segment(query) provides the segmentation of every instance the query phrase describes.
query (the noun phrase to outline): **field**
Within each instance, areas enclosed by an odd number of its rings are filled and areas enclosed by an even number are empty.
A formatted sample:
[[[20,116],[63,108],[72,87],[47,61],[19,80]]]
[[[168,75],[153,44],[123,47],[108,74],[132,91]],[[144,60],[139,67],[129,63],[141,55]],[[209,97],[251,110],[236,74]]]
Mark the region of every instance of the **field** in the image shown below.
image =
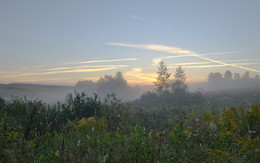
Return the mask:
[[[143,95],[140,99],[130,103],[124,103],[117,99],[115,95],[109,95],[102,101],[97,95],[89,96],[83,92],[68,95],[66,100],[63,104],[59,103],[55,105],[47,105],[43,102],[39,100],[30,101],[25,98],[14,98],[10,100],[5,100],[1,98],[0,105],[0,141],[1,145],[0,154],[1,162],[259,162],[260,158],[260,107],[257,103],[253,104],[241,105],[229,98],[230,103],[224,103],[222,98],[216,96],[208,98],[203,96],[186,94],[185,97],[189,99],[199,96],[199,102],[194,101],[188,104],[186,103],[174,103],[162,104],[160,100],[157,104],[153,98],[162,99],[167,97],[157,94],[157,98],[153,93]],[[149,97],[150,103],[146,100],[145,96]],[[211,100],[216,97],[219,100]],[[172,99],[177,98],[172,95]]]

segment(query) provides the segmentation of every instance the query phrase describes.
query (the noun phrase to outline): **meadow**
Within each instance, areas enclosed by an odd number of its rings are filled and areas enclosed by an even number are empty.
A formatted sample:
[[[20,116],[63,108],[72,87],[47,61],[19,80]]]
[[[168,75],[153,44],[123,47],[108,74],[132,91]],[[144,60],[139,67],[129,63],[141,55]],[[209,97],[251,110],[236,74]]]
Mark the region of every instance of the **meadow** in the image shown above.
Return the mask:
[[[174,94],[163,94],[149,93],[145,94],[138,100],[128,103],[124,103],[113,94],[108,95],[103,101],[95,94],[88,96],[85,92],[79,93],[75,92],[74,94],[68,94],[65,102],[52,105],[48,105],[40,100],[28,100],[25,98],[12,98],[8,100],[0,98],[0,162],[260,162],[260,105],[245,102],[246,105],[240,104],[230,98],[230,103],[225,103],[221,97],[217,100],[212,100],[212,97],[206,97],[196,94],[184,94],[184,98],[180,98],[174,97]],[[167,98],[176,102],[166,104],[160,103],[167,100]],[[176,99],[187,99],[191,102],[181,102]]]

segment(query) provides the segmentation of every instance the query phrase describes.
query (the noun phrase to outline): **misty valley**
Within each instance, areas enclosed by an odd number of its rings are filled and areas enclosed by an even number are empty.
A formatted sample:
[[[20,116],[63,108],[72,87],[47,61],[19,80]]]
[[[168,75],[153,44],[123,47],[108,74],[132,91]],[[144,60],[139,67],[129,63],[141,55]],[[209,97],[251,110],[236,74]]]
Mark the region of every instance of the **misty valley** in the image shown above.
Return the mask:
[[[5,0],[0,0],[0,163],[147,163],[260,163],[260,0],[162,0]]]
[[[208,83],[187,84],[185,70],[180,65],[172,75],[163,61],[160,61],[157,76],[153,86],[130,86],[121,72],[117,72],[114,76],[106,75],[95,82],[90,80],[78,81],[75,86],[46,85],[17,83],[0,85],[0,162],[7,162],[260,162],[260,81],[259,76],[251,77],[248,71],[241,75],[228,70],[223,73],[217,72],[211,72],[208,76]]]

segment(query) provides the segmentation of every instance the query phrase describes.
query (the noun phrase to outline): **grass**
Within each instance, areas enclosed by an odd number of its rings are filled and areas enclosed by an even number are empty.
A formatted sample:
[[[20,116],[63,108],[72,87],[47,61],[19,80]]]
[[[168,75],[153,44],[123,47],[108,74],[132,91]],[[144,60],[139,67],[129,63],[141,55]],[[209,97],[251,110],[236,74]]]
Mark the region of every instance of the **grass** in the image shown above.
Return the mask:
[[[83,93],[77,93],[74,95],[69,95],[65,103],[53,106],[49,106],[41,101],[32,101],[24,99],[15,99],[8,101],[0,99],[0,162],[260,162],[260,107],[256,105],[248,107],[230,107],[224,110],[216,109],[208,104],[184,106],[180,105],[163,106],[165,105],[154,106],[154,109],[138,107],[129,104],[125,104],[112,95],[108,96],[104,101],[100,101],[97,96],[90,97]]]

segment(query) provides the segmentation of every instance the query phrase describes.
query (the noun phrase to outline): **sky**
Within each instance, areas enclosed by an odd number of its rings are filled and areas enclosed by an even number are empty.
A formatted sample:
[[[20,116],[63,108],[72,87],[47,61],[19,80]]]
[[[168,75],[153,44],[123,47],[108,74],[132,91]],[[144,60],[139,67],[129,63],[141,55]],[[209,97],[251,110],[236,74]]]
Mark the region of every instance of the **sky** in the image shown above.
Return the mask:
[[[77,81],[86,80],[96,80],[105,75],[113,75],[120,70],[130,85],[152,85],[157,75],[158,64],[162,59],[169,68],[169,72],[174,74],[177,66],[181,65],[185,71],[188,83],[206,82],[209,72],[219,72],[223,73],[227,70],[243,74],[246,70],[250,72],[250,76],[260,75],[260,9],[260,0],[220,0],[216,1],[202,0],[127,0],[74,0],[46,0],[42,1],[36,0],[0,0],[0,83],[28,83],[74,85]]]

